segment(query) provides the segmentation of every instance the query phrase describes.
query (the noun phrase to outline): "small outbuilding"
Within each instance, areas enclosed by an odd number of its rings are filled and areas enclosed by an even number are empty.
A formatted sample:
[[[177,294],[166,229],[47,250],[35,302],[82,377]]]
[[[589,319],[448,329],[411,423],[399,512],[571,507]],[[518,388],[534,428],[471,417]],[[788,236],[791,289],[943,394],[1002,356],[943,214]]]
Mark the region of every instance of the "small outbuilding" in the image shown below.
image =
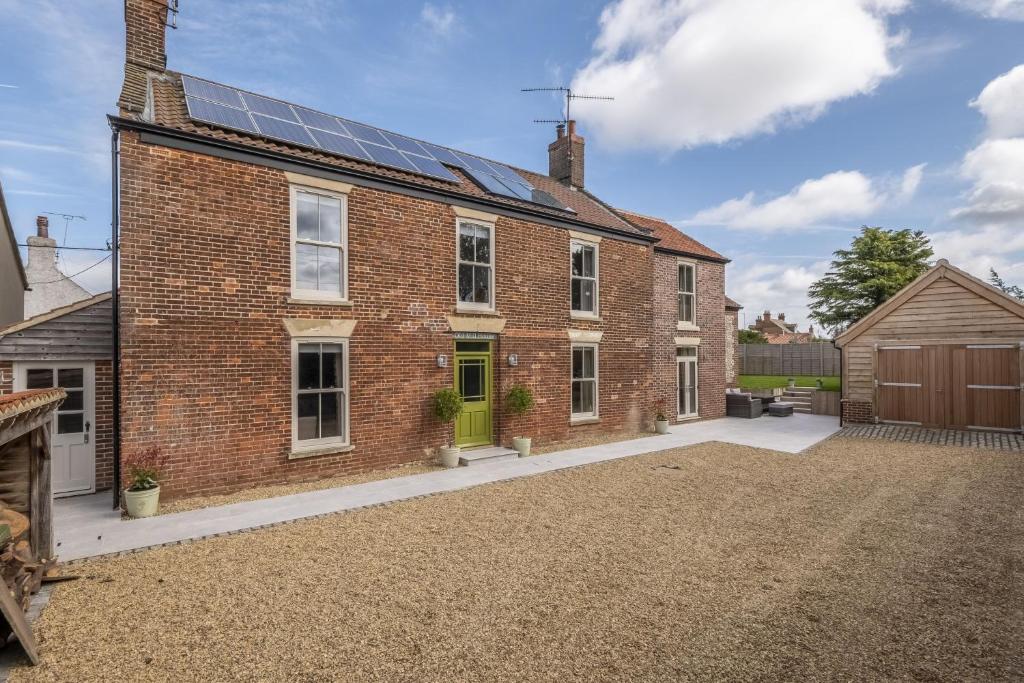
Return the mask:
[[[844,422],[882,422],[959,429],[976,429],[1020,432],[1024,426],[1021,397],[1024,330],[1024,304],[943,260],[836,338],[835,345],[842,350],[843,393],[841,413]]]

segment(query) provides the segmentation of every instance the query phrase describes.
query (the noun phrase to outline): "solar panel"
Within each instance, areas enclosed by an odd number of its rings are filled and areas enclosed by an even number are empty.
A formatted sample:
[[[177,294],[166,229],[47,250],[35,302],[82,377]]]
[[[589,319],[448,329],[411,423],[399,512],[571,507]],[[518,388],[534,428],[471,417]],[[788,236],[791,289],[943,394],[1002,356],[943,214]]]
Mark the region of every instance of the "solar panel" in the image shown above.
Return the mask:
[[[402,153],[395,149],[378,145],[372,143],[364,142],[363,146],[374,161],[382,164],[417,172],[418,170]]]
[[[269,137],[297,143],[309,147],[317,147],[317,144],[304,126],[255,113],[251,115],[262,134]]]
[[[196,120],[347,157],[366,161],[456,183],[461,180],[444,166],[461,168],[479,185],[493,194],[519,199],[572,212],[548,193],[537,190],[517,172],[508,166],[380,129],[295,105],[184,75],[182,80],[190,117]]]
[[[449,180],[453,182],[459,182],[458,177],[453,174],[439,162],[433,159],[421,156],[411,154],[406,156],[417,168],[421,173]]]
[[[374,161],[365,151],[358,142],[351,138],[346,136],[338,135],[324,131],[313,129],[309,131],[318,142],[320,146],[327,151],[345,156],[370,161]]]
[[[190,95],[237,108],[245,108],[240,96],[237,90],[217,84],[192,78],[187,76],[182,76],[183,84],[186,95]]]
[[[250,111],[295,123],[299,123],[298,119],[290,106],[281,102],[260,96],[247,93],[243,93],[242,98]]]
[[[351,121],[344,121],[345,125],[356,139],[365,141],[385,146],[391,146],[378,129]]]
[[[294,107],[300,121],[308,127],[316,128],[341,135],[350,136],[347,130],[337,118],[320,112],[299,107]]]
[[[246,111],[237,109],[194,97],[187,96],[186,101],[192,118],[209,123],[256,134],[260,132],[256,127]]]
[[[423,149],[416,141],[396,134],[384,132],[384,135],[390,143],[400,150],[410,153],[423,156],[430,156],[429,152]]]

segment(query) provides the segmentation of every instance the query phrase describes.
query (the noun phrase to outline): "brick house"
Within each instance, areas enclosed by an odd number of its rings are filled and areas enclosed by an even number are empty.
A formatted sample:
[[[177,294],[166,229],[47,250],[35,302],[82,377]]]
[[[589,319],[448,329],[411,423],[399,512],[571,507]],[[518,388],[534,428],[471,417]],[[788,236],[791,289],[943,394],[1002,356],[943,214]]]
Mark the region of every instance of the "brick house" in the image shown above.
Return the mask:
[[[587,191],[584,184],[585,141],[570,120],[548,147],[549,174],[535,173],[167,70],[165,50],[166,6],[147,0],[127,0],[125,80],[112,126],[115,132],[119,283],[116,296],[120,408],[115,441],[123,455],[157,444],[171,457],[165,483],[169,495],[198,494],[372,469],[430,458],[452,433],[429,416],[429,397],[438,389],[454,385],[466,398],[466,411],[455,426],[455,442],[465,447],[505,444],[521,433],[543,442],[647,427],[659,398],[675,408],[682,395],[681,420],[724,416],[726,337],[723,257],[675,230],[669,241],[643,216],[614,209]],[[513,384],[527,384],[537,398],[534,410],[514,422],[503,410],[503,398]],[[681,291],[680,267],[692,264]]]
[[[748,329],[759,332],[765,336],[768,344],[809,343],[814,341],[814,330],[812,326],[808,332],[798,332],[796,323],[790,323],[786,321],[784,312],[779,313],[774,318],[770,311],[766,310]]]

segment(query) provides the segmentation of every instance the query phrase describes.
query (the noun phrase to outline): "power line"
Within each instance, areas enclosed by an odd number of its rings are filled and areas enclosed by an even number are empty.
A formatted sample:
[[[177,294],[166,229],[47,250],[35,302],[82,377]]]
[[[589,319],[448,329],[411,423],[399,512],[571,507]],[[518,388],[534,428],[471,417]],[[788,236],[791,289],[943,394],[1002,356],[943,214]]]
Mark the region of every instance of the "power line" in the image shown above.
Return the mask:
[[[72,250],[106,251],[110,251],[110,247],[108,246],[100,248],[98,247],[79,247],[57,246],[52,247],[46,247],[48,248]],[[39,246],[35,245],[20,243],[16,246],[26,247]]]
[[[56,283],[76,277],[96,267],[111,258],[111,255],[108,255],[95,263],[80,271],[71,275],[65,275],[64,277],[49,281],[35,282],[29,282],[29,285],[50,284]]]

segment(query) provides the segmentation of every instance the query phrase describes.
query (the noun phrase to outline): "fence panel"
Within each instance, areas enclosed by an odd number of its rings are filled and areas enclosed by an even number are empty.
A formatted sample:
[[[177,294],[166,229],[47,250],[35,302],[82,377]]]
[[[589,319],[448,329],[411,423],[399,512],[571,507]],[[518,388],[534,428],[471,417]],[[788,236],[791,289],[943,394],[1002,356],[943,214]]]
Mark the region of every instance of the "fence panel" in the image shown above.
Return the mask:
[[[739,349],[739,374],[752,375],[785,375],[840,376],[840,352],[830,341],[796,344],[740,344]]]

